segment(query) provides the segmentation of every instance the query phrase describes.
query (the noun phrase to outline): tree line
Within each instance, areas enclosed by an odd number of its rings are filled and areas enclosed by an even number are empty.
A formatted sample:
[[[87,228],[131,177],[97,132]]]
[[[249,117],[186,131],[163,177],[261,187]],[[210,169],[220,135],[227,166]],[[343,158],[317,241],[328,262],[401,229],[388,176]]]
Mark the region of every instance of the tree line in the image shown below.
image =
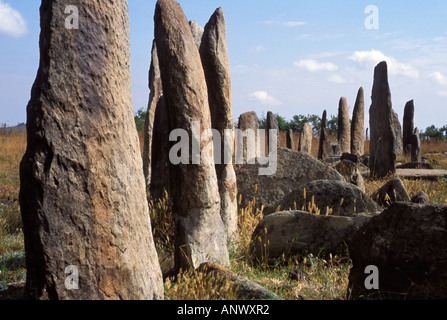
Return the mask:
[[[282,115],[275,114],[280,130],[285,131],[291,129],[296,132],[302,132],[305,123],[311,124],[315,136],[319,134],[321,126],[321,117],[317,115],[294,115],[291,120],[286,120]],[[447,141],[447,124],[438,129],[435,125],[431,125],[424,130],[420,130],[420,138],[424,141]],[[338,116],[332,115],[328,116],[327,131],[329,135],[336,135],[338,130]],[[138,131],[144,130],[144,124],[146,116],[146,110],[142,108],[137,111],[135,115],[135,121]],[[264,112],[258,121],[261,129],[266,129],[266,115]],[[235,127],[237,127],[237,123],[235,123]]]

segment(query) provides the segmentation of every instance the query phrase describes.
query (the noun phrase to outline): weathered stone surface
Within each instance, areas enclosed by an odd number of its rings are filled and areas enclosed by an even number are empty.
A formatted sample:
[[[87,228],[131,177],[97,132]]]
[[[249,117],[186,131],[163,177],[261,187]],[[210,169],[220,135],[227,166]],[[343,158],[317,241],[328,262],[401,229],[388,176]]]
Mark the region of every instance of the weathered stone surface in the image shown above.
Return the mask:
[[[170,165],[170,183],[175,224],[175,269],[194,267],[198,267],[201,263],[211,261],[224,265],[229,263],[226,232],[220,214],[220,199],[215,167],[213,153],[201,154],[205,149],[214,151],[212,147],[212,136],[204,135],[198,139],[202,162],[195,165],[198,155],[193,153],[189,155],[190,164]],[[179,4],[174,0],[159,0],[156,5],[155,16],[155,36],[170,130],[184,129],[191,138],[198,133],[193,132],[194,122],[198,122],[202,133],[211,129],[211,121],[207,87],[201,59],[185,16]]]
[[[300,135],[299,149],[297,150],[308,154],[312,153],[311,152],[313,139],[313,131],[312,127],[309,123],[305,123],[303,127],[303,130]]]
[[[411,136],[414,132],[414,114],[415,110],[414,105],[414,101],[412,100],[407,102],[404,109],[403,124],[403,145],[405,154],[410,154],[411,152],[411,147],[409,147],[411,144]]]
[[[158,62],[158,56],[155,44],[155,40],[152,45],[151,56],[151,61],[149,73],[149,88],[150,92],[144,127],[143,161],[143,170],[146,181],[146,185],[149,186],[151,178],[151,155],[153,131],[154,121],[156,109],[159,99],[162,94],[162,87],[159,67]]]
[[[40,65],[27,109],[27,149],[21,163],[20,172],[21,185],[20,202],[24,228],[27,271],[26,295],[32,299],[64,299],[81,300],[124,299],[163,299],[162,277],[152,236],[139,143],[134,121],[131,94],[129,27],[127,1],[97,2],[78,0],[70,3],[77,6],[82,22],[77,30],[71,31],[64,28],[66,0],[43,0],[41,6]],[[66,286],[67,272],[76,272],[79,276],[79,290],[68,290]]]
[[[395,171],[399,172],[399,169],[421,169],[430,170],[434,170],[434,166],[429,163],[419,162],[410,162],[412,163],[408,163],[401,165],[397,166],[397,170]]]
[[[340,159],[342,154],[340,144],[337,142],[331,142],[330,145],[330,157],[338,157],[338,159]]]
[[[374,74],[374,83],[372,91],[372,104],[369,111],[370,115],[370,164],[370,171],[371,177],[381,178],[396,172],[396,159],[402,154],[402,146],[401,127],[397,115],[392,108],[391,94],[388,82],[388,71],[386,62],[381,62],[376,66]]]
[[[351,126],[351,153],[356,155],[360,157],[364,154],[365,134],[364,123],[364,91],[362,87],[358,91],[356,101],[354,107]]]
[[[358,166],[360,166],[360,164],[356,164],[356,163],[349,160],[343,159],[341,161],[335,164],[335,168],[344,178],[347,182],[351,183],[356,186],[364,192],[365,192],[365,187],[363,178]]]
[[[275,174],[263,176],[258,174],[259,165],[245,165],[238,168],[236,172],[239,193],[242,197],[242,207],[247,206],[249,202],[256,198],[256,203],[259,208],[263,205],[267,207],[282,199],[286,195],[295,190],[301,185],[316,180],[337,180],[344,181],[340,174],[328,165],[326,165],[307,154],[290,150],[285,148],[279,148],[277,156],[277,169]],[[255,190],[257,185],[257,191]]]
[[[239,116],[238,124],[241,134],[237,135],[235,139],[236,141],[236,156],[240,151],[243,156],[243,163],[250,163],[254,162],[258,154],[257,145],[256,141],[258,132],[259,126],[258,118],[256,112],[253,111],[244,113]],[[243,146],[243,150],[239,150],[237,146]],[[238,141],[238,139],[242,139],[243,142]],[[248,134],[245,136],[243,135]]]
[[[143,170],[146,181],[146,185],[150,187],[150,196],[155,200],[163,197],[165,189],[169,193],[169,175],[168,171],[169,151],[169,134],[165,103],[164,101],[157,49],[154,41],[152,46],[151,63],[149,73],[149,85],[150,93],[144,128],[143,163]]]
[[[157,104],[153,122],[151,150],[151,171],[149,187],[150,193],[150,197],[155,201],[165,197],[165,192],[170,193],[169,155],[170,147],[169,137],[170,133],[168,122],[167,110],[163,94],[159,99]]]
[[[391,207],[368,221],[353,235],[352,241],[348,243],[350,256],[353,263],[349,277],[348,297],[352,299],[403,299],[410,300],[447,299],[447,250],[447,205],[420,205],[408,203],[394,203]],[[379,271],[378,284],[379,290],[365,290],[365,281],[369,274],[365,273],[365,268],[370,265],[375,265]]]
[[[279,125],[276,116],[273,112],[269,111],[267,114],[266,123],[266,133],[268,144],[270,143],[270,130],[276,130],[277,134],[277,147],[280,147],[280,140]],[[270,149],[270,144],[268,148],[269,151]]]
[[[294,148],[294,133],[292,129],[290,129],[287,131],[286,138],[286,147],[289,149],[293,150]]]
[[[358,164],[360,163],[360,159],[358,155],[354,154],[347,153],[343,153],[341,157],[340,156],[340,160],[348,160],[356,164]]]
[[[411,161],[414,163],[420,163],[421,161],[421,144],[419,131],[416,127],[413,134],[412,133],[410,137],[411,153]]]
[[[290,211],[288,212],[280,212],[265,216],[256,228],[252,236],[251,251],[253,258],[260,261],[273,261],[274,259],[291,256],[312,254],[321,257],[328,256],[329,254],[345,256],[348,248],[345,244],[350,242],[353,235],[360,227],[372,218],[375,214],[365,215],[359,215],[355,217],[346,217],[317,215],[301,211]]]
[[[351,127],[348,108],[346,98],[342,97],[339,102],[338,117],[338,133],[337,137],[340,145],[341,153],[347,153],[351,152]]]
[[[221,213],[228,239],[235,239],[237,236],[237,186],[236,177],[233,165],[234,145],[234,125],[231,100],[231,89],[230,68],[227,44],[226,39],[226,25],[222,8],[218,8],[211,17],[205,27],[200,48],[200,54],[207,84],[212,127],[219,132],[221,139],[221,144],[214,147],[220,149],[220,158],[216,164],[216,171],[221,201]],[[226,138],[228,144],[224,144]],[[227,153],[227,160],[224,154]]]
[[[400,201],[405,202],[409,202],[410,198],[400,178],[394,178],[388,182],[373,194],[371,197],[375,202],[384,207],[390,206],[393,202]]]
[[[328,111],[324,110],[322,117],[320,133],[319,145],[318,158],[319,160],[323,160],[329,157],[330,157],[331,153],[330,140],[329,142],[327,131],[327,112]]]
[[[204,33],[204,28],[201,26],[196,22],[191,20],[190,22],[189,20],[189,25],[191,29],[191,32],[193,36],[195,42],[198,49],[200,49],[201,44],[203,35]]]
[[[281,211],[294,210],[301,210],[315,213],[318,211],[322,215],[330,214],[336,216],[353,216],[362,213],[380,212],[381,208],[365,194],[363,190],[352,184],[342,181],[317,180],[301,185],[272,206],[266,209],[266,214],[271,213],[279,207]]]
[[[217,277],[217,276],[221,279],[222,285],[225,285],[225,281],[229,281],[231,283],[236,286],[236,294],[238,300],[279,300],[280,297],[255,282],[249,280],[243,277],[238,275],[234,272],[228,269],[213,263],[203,263],[197,270],[202,273],[208,274],[212,273]]]
[[[429,204],[430,201],[428,196],[424,191],[420,191],[420,192],[416,194],[411,198],[411,202],[413,203],[420,204]]]

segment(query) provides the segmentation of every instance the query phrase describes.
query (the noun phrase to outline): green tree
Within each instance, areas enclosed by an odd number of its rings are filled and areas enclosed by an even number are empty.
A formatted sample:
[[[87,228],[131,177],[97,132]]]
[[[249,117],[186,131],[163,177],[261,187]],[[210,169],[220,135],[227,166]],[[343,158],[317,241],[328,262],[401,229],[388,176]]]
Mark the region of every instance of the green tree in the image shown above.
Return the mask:
[[[435,140],[438,141],[442,141],[446,139],[445,134],[447,130],[447,126],[443,126],[442,128],[436,128],[435,125],[432,125],[428,127],[420,134],[420,136],[422,140],[431,141]]]
[[[136,112],[134,119],[135,119],[135,121],[136,127],[138,132],[142,131],[144,128],[145,121],[146,117],[146,111],[143,107]]]
[[[332,135],[336,135],[338,131],[338,116],[335,116],[331,115],[331,118],[328,120],[327,125],[327,130],[328,134]]]

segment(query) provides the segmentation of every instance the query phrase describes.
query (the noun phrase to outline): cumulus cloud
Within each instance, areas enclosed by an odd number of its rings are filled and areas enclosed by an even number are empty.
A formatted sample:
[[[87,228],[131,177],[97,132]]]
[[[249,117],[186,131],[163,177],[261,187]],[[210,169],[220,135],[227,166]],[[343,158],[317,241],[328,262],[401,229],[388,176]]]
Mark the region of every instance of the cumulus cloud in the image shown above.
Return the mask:
[[[270,20],[266,21],[263,21],[263,24],[270,25],[274,25],[288,27],[296,27],[303,26],[307,24],[307,22],[303,21],[281,21]]]
[[[419,72],[413,67],[411,65],[398,62],[395,58],[387,56],[380,51],[376,50],[371,50],[369,51],[357,51],[349,58],[352,60],[358,64],[358,65],[370,68],[374,68],[377,64],[383,61],[387,61],[388,68],[391,74],[397,75],[401,75],[412,78],[419,78]]]
[[[447,85],[447,77],[446,77],[438,71],[437,71],[428,75],[427,78],[432,79],[438,84],[443,85]]]
[[[14,37],[20,37],[27,33],[27,25],[25,20],[19,12],[11,7],[9,4],[5,3],[1,0],[0,1],[0,33],[8,35]]]
[[[256,101],[262,104],[267,105],[276,106],[281,104],[281,102],[276,99],[268,94],[267,92],[263,91],[257,91],[250,94],[250,98],[252,101]]]
[[[328,62],[319,62],[315,60],[309,59],[304,59],[306,60],[302,60],[295,62],[294,61],[294,66],[304,69],[310,72],[327,71],[336,71],[338,70],[338,66],[332,63]]]
[[[341,76],[336,74],[329,76],[327,80],[334,83],[341,84],[348,82]]]
[[[258,45],[251,49],[251,52],[255,52],[258,53],[266,50],[265,47],[262,46],[262,45]]]

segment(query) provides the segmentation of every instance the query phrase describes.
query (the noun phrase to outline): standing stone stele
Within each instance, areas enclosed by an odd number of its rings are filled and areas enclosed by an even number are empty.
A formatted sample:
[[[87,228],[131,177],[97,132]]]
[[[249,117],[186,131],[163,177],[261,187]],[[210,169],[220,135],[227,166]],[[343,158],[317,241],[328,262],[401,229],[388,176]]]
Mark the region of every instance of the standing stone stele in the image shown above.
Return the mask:
[[[157,154],[159,146],[155,145],[153,150],[154,121],[156,112],[158,107],[162,108],[161,104],[163,103],[162,98],[162,86],[156,46],[154,41],[152,45],[151,56],[151,62],[149,72],[149,86],[150,92],[144,127],[143,161],[143,170],[146,181],[146,185],[150,187],[151,181],[151,176],[152,170],[151,170],[153,159],[153,154]]]
[[[200,49],[201,44],[203,35],[204,33],[204,29],[196,22],[191,20],[190,22],[189,20],[189,25],[191,29],[192,34],[195,42],[198,49]]]
[[[324,160],[331,156],[331,148],[330,143],[327,132],[327,112],[325,109],[322,116],[319,144],[318,159],[320,160]]]
[[[388,79],[388,70],[386,62],[381,62],[376,67],[374,73],[374,82],[372,92],[372,104],[369,111],[370,115],[370,160],[369,164],[371,177],[381,178],[396,172],[396,161],[402,152],[402,146],[401,127],[397,115],[392,108],[391,94]]]
[[[364,154],[365,135],[364,126],[364,92],[363,88],[359,88],[354,108],[353,113],[351,128],[351,154],[354,154],[360,157]]]
[[[341,153],[351,153],[351,126],[349,118],[349,113],[346,98],[342,97],[339,102],[338,117],[338,134],[337,136],[341,151]]]
[[[417,163],[421,163],[421,147],[420,134],[418,129],[416,128],[413,133],[410,137],[411,153],[411,162]]]
[[[415,110],[414,105],[414,100],[412,100],[407,102],[404,109],[403,126],[403,133],[402,131],[403,137],[403,149],[405,154],[407,155],[411,153],[411,137],[414,133],[414,114]]]
[[[211,120],[206,81],[199,52],[193,37],[187,20],[178,2],[174,0],[159,0],[156,5],[154,21],[155,25],[155,37],[158,54],[165,101],[167,109],[169,127],[170,131],[180,129],[188,134],[188,142],[192,140],[192,152],[189,156],[189,164],[180,163],[176,164],[170,163],[170,186],[173,202],[173,212],[175,224],[175,270],[191,268],[196,268],[202,263],[211,261],[223,265],[228,265],[229,261],[226,232],[220,213],[220,198],[214,161],[213,157],[214,151],[212,137],[208,134],[211,129]],[[195,126],[198,122],[200,129],[200,138],[197,131]],[[198,150],[194,150],[194,144],[198,144]]]
[[[64,26],[67,2],[60,0],[43,0],[41,5],[40,64],[27,109],[27,149],[20,166],[20,202],[24,233],[27,271],[26,298],[60,300],[163,299],[163,280],[151,230],[139,142],[136,130],[132,105],[128,8],[127,1],[117,0],[113,2],[77,0],[70,2],[78,7],[80,20],[79,29],[68,30]]]
[[[241,131],[236,136],[236,161],[238,161],[238,155],[241,154],[243,159],[243,164],[250,163],[254,163],[257,156],[260,152],[257,147],[257,135],[259,127],[259,123],[258,118],[256,112],[252,111],[251,112],[247,112],[240,115],[238,121],[238,129]],[[264,145],[264,151],[265,149],[265,143]],[[239,149],[242,147],[242,150]]]
[[[276,130],[277,134],[277,148],[281,147],[280,146],[280,139],[279,126],[278,121],[276,116],[273,112],[269,111],[267,114],[266,123],[266,131],[267,143],[269,144],[270,142],[270,130]],[[273,149],[268,144],[268,150],[269,150]]]
[[[218,7],[211,17],[204,30],[200,47],[200,54],[207,84],[212,128],[219,132],[221,139],[221,145],[215,145],[215,149],[220,148],[220,158],[216,166],[216,171],[221,201],[221,213],[228,239],[233,241],[237,239],[238,235],[238,230],[237,222],[238,218],[237,195],[237,185],[236,176],[233,165],[234,145],[234,123],[232,111],[231,96],[231,86],[230,67],[226,37],[226,25],[223,10]]]
[[[294,133],[292,129],[290,129],[287,131],[286,140],[286,147],[289,149],[293,150],[294,148]]]
[[[303,152],[309,154],[311,153],[313,136],[313,130],[312,126],[308,123],[304,123],[303,129],[300,135],[300,139],[298,151]]]

